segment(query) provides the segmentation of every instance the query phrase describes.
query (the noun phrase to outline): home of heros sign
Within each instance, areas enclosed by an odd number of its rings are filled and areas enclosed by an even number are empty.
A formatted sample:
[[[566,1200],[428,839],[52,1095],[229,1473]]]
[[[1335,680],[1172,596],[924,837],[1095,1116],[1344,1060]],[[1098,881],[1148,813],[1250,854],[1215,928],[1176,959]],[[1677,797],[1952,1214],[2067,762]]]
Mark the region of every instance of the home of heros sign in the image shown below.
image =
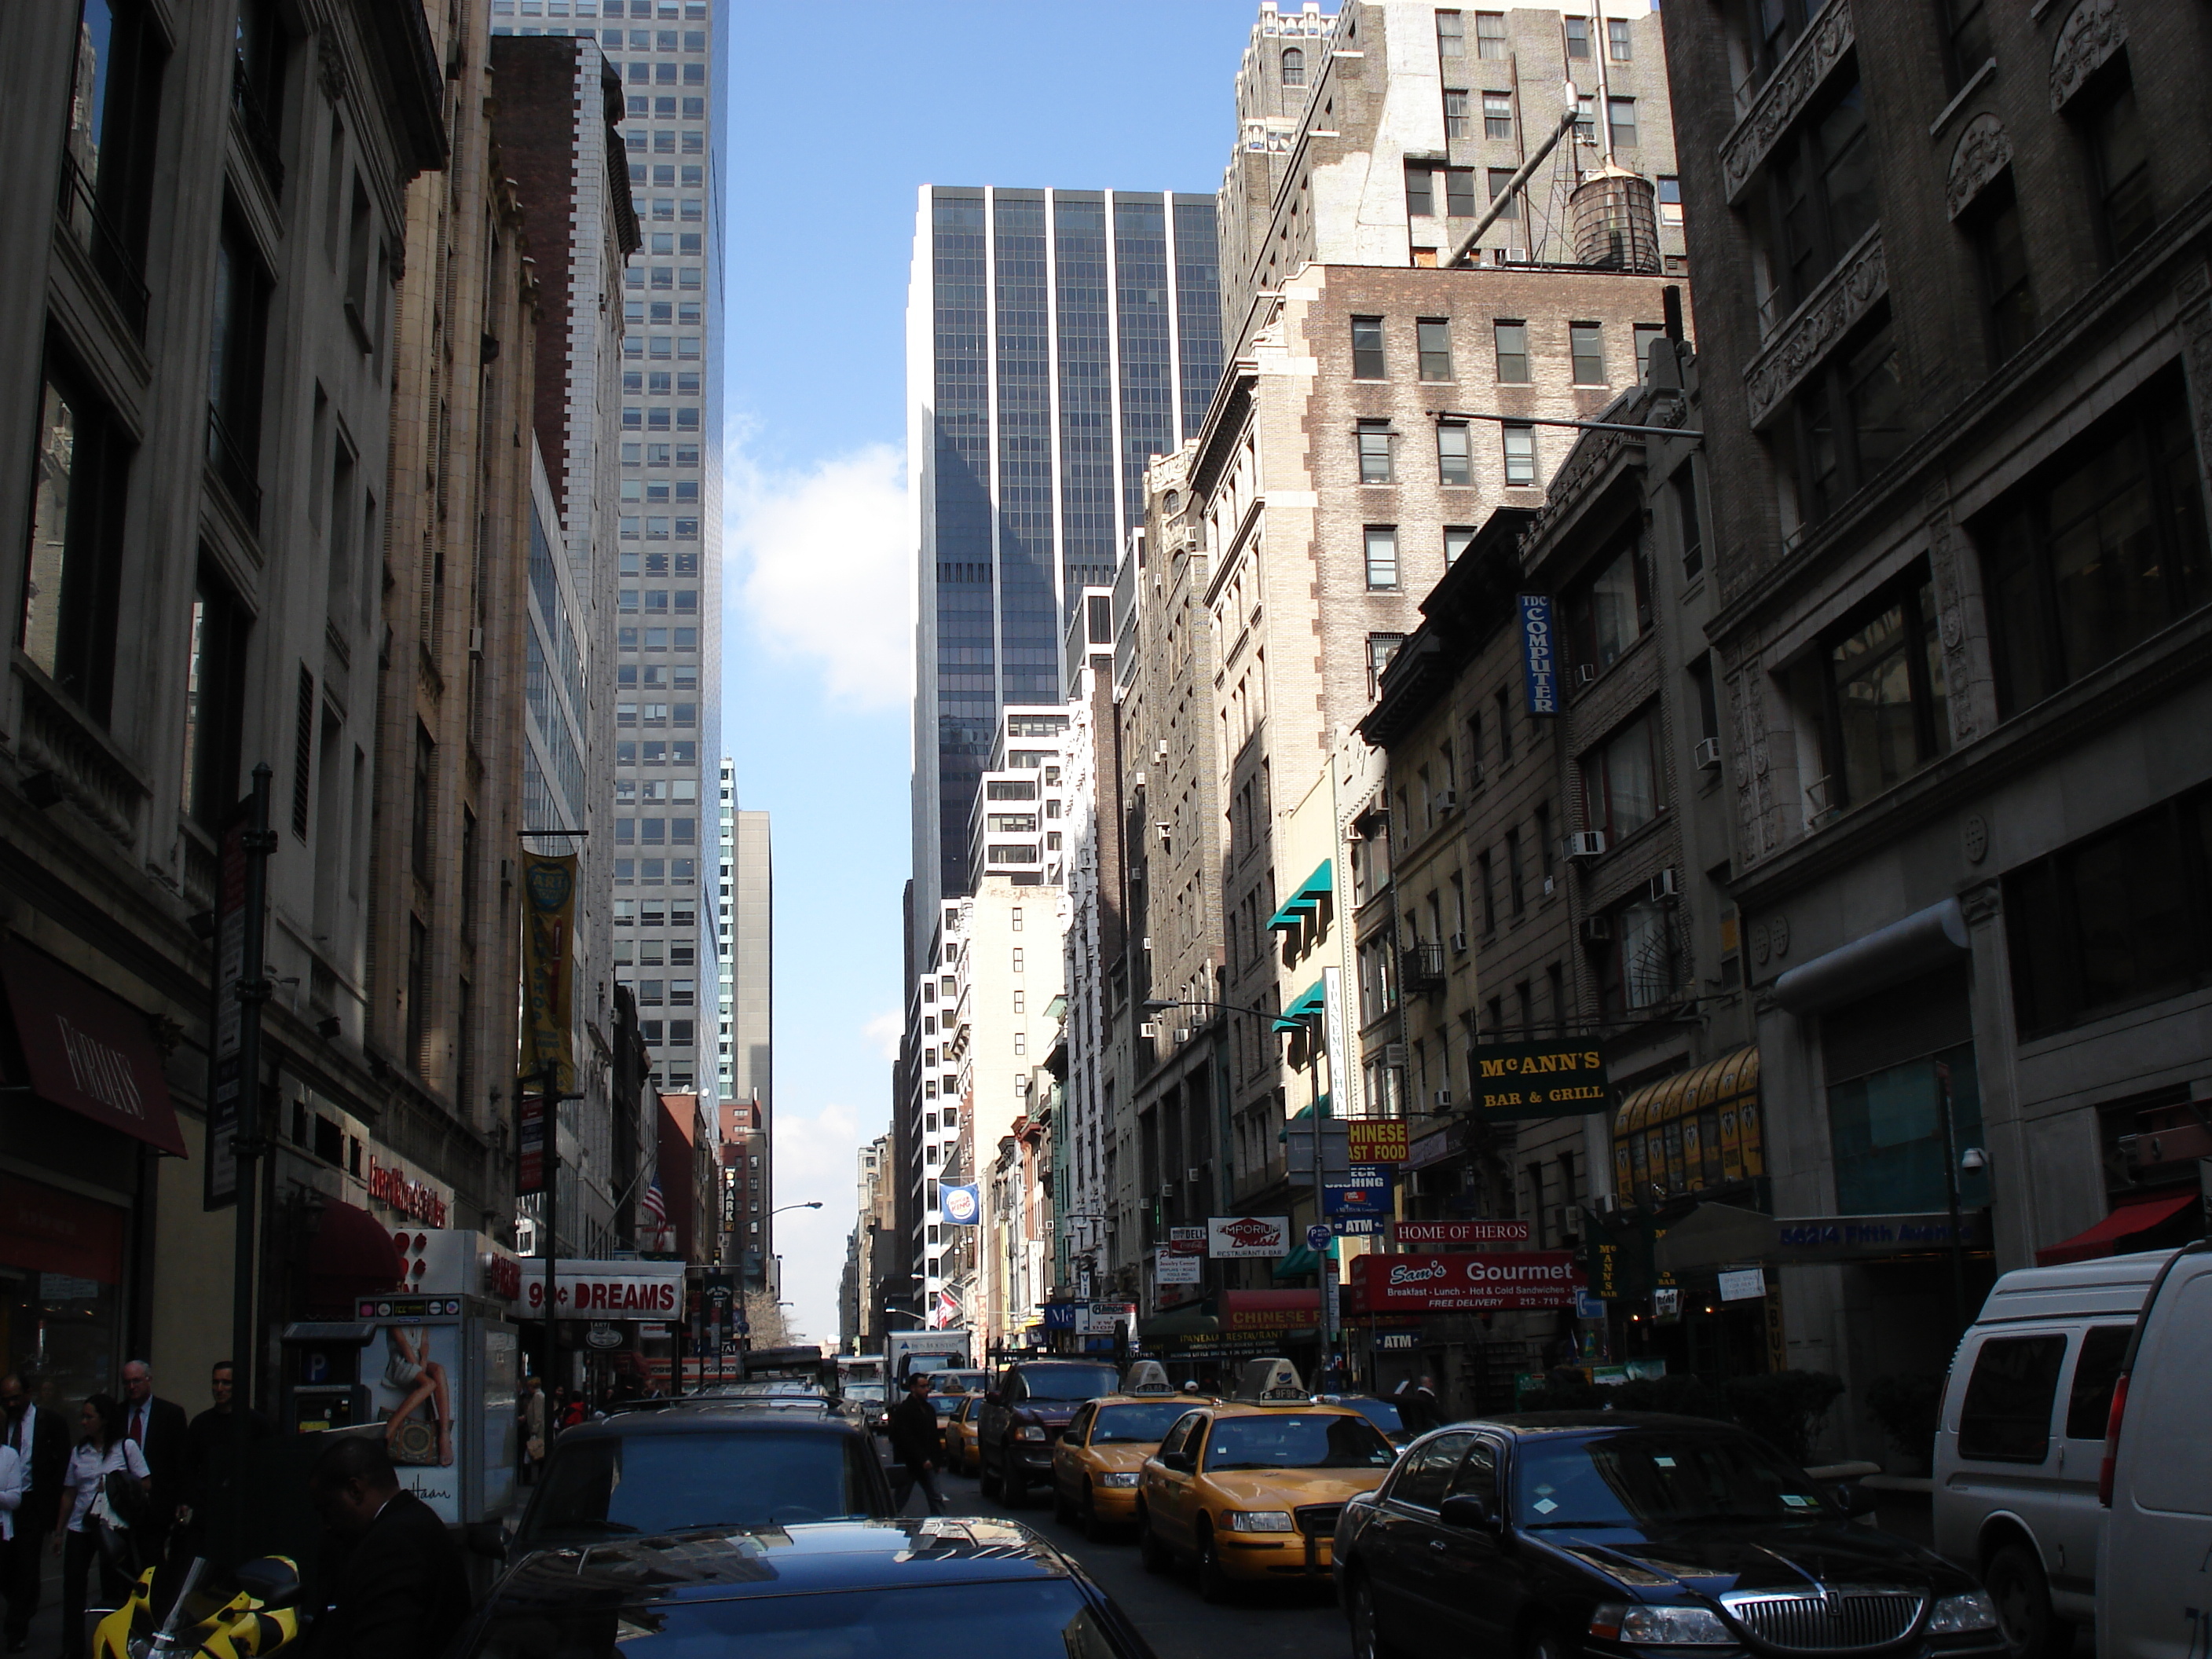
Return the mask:
[[[1610,1091],[1602,1054],[1596,1048],[1555,1040],[1548,1042],[1478,1045],[1473,1052],[1473,1094],[1478,1116],[1499,1119],[1548,1117],[1598,1113],[1610,1103]]]

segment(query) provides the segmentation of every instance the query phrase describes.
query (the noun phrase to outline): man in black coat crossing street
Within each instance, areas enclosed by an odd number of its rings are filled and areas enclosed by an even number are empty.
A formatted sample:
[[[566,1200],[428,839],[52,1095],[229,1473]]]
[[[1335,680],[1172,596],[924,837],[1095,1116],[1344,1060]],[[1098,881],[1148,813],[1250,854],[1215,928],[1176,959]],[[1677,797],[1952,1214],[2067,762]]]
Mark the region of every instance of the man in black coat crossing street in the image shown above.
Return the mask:
[[[902,1513],[916,1485],[923,1489],[931,1515],[944,1515],[945,1507],[933,1476],[943,1458],[941,1435],[933,1403],[929,1397],[927,1374],[914,1374],[907,1379],[907,1393],[888,1415],[888,1431],[891,1449],[900,1467],[894,1484],[896,1507]]]
[[[315,1659],[422,1659],[441,1653],[470,1613],[470,1595],[459,1549],[434,1511],[413,1493],[401,1490],[381,1434],[343,1437],[322,1455],[309,1480],[309,1495],[332,1535],[325,1577],[329,1605],[313,1621],[305,1650]]]

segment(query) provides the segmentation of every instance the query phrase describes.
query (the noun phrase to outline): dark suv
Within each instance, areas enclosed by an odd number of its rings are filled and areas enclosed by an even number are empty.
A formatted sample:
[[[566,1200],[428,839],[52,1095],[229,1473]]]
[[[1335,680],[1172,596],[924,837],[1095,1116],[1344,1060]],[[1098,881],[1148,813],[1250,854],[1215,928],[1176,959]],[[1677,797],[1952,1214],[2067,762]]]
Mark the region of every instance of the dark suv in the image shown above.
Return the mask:
[[[1074,1412],[1087,1400],[1115,1392],[1121,1380],[1111,1364],[1066,1359],[1024,1361],[1006,1367],[988,1395],[978,1415],[978,1458],[981,1486],[987,1495],[1000,1497],[1012,1507],[1025,1503],[1030,1485],[1049,1486],[1052,1449]]]

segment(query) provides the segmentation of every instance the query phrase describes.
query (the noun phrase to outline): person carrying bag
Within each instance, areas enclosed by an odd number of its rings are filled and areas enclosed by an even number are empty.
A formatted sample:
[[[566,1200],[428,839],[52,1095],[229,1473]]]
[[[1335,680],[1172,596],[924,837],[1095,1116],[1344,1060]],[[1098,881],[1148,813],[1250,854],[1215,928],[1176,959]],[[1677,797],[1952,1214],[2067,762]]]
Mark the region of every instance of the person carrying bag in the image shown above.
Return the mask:
[[[111,1395],[94,1394],[84,1401],[80,1413],[82,1437],[70,1455],[63,1492],[66,1527],[55,1543],[64,1558],[63,1659],[82,1659],[88,1577],[94,1560],[100,1562],[101,1601],[107,1606],[119,1605],[137,1572],[139,1537],[149,1511],[150,1472],[139,1445],[127,1437],[123,1405]]]

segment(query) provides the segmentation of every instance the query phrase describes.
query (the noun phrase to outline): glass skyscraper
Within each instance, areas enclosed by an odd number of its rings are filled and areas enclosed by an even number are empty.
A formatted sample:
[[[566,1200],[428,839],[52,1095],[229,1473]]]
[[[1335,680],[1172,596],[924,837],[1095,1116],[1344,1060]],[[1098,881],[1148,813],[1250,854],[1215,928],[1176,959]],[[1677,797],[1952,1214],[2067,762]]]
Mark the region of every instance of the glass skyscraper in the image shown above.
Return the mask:
[[[918,509],[919,589],[914,787],[915,939],[926,950],[938,901],[968,891],[969,815],[1001,707],[1060,701],[1060,636],[1068,610],[1085,586],[1110,586],[1121,539],[1142,518],[1144,467],[1197,430],[1220,375],[1221,345],[1214,197],[1159,192],[924,186],[921,192],[908,312],[910,488]]]

